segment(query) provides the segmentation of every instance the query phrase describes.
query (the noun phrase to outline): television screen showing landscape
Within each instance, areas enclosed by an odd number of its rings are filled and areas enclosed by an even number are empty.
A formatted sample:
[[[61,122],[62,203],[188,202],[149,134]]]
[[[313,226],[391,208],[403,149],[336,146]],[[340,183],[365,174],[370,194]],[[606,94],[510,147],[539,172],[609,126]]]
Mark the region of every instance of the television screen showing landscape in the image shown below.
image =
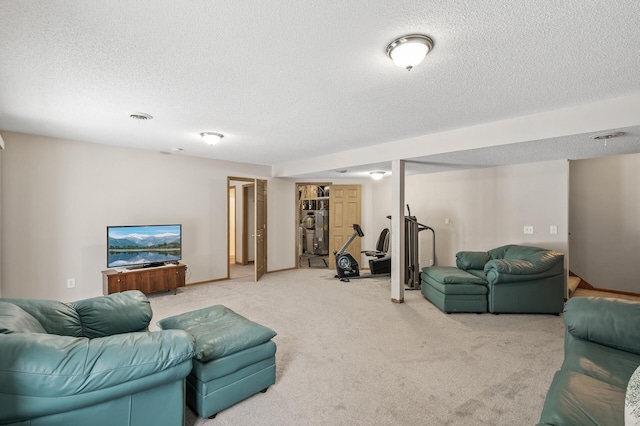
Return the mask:
[[[150,226],[117,226],[107,227],[108,250],[107,261],[107,267],[125,267],[129,266],[170,262],[181,260],[181,225],[152,225]]]

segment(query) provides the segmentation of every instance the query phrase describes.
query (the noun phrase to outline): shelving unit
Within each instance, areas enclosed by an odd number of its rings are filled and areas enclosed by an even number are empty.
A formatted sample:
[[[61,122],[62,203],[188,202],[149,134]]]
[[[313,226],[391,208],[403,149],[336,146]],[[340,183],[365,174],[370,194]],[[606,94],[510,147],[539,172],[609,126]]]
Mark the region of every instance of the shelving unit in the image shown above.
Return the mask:
[[[329,184],[299,184],[297,188],[298,194],[298,199],[297,222],[299,224],[298,253],[299,257],[305,257],[312,258],[326,256],[329,254],[329,193]]]

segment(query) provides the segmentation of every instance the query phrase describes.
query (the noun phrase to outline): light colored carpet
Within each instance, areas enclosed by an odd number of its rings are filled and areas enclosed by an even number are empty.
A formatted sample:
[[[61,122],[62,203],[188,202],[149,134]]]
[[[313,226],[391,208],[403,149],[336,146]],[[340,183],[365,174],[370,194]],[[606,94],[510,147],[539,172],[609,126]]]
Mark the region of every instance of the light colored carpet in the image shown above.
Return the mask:
[[[219,413],[214,420],[200,419],[187,408],[186,425],[474,425],[531,425],[538,421],[546,393],[554,373],[560,367],[563,357],[563,322],[561,317],[545,315],[444,314],[424,298],[419,291],[406,291],[404,304],[390,303],[389,278],[354,280],[348,283],[339,282],[330,270],[301,269],[268,274],[257,284],[246,278],[181,288],[176,296],[166,293],[149,295],[154,313],[151,329],[159,329],[154,323],[165,317],[216,304],[222,304],[242,315],[277,331],[277,382],[264,394],[260,393]]]

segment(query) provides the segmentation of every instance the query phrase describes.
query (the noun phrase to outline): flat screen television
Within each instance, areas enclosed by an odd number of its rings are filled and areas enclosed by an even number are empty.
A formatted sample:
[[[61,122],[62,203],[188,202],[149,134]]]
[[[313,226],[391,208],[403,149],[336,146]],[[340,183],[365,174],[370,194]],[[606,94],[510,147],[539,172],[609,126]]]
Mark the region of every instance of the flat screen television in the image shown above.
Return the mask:
[[[118,267],[132,269],[144,267],[159,266],[169,263],[176,263],[182,259],[181,240],[182,227],[179,223],[172,225],[117,226],[107,226],[107,267]]]

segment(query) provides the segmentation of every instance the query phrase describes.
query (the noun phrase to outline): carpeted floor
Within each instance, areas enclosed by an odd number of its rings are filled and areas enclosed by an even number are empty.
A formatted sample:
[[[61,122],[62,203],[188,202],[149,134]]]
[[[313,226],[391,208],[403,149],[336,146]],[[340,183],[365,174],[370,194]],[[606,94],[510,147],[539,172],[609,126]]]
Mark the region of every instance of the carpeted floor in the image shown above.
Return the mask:
[[[186,425],[531,425],[538,421],[545,395],[554,373],[560,367],[563,357],[563,322],[561,317],[545,315],[444,314],[423,298],[419,291],[406,291],[404,304],[390,303],[389,278],[354,280],[348,283],[339,282],[330,270],[301,269],[265,275],[257,284],[250,277],[182,288],[176,296],[166,293],[149,295],[154,313],[151,330],[157,329],[156,322],[164,317],[215,304],[222,304],[254,321],[270,327],[279,333],[274,339],[278,346],[276,383],[264,394],[258,394],[222,412],[213,420],[199,418],[187,409]]]

